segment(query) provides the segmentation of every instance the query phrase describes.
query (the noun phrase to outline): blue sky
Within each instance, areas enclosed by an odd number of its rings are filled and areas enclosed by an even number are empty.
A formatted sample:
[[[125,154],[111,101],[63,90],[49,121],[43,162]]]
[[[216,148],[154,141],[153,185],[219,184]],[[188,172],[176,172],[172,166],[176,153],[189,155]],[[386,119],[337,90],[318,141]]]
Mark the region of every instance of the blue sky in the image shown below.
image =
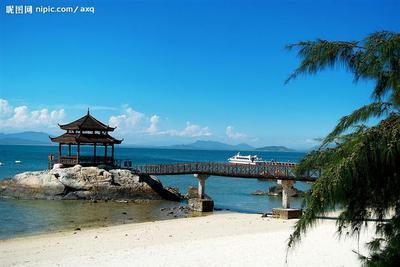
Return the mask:
[[[117,136],[122,136],[129,144],[166,144],[185,143],[200,139],[236,143],[245,142],[255,145],[284,145],[296,148],[305,148],[315,145],[311,139],[325,136],[341,117],[370,100],[372,84],[367,82],[354,85],[351,75],[340,69],[323,72],[317,76],[303,76],[284,86],[284,81],[299,63],[295,53],[285,50],[285,44],[318,38],[334,40],[357,40],[374,31],[383,30],[399,31],[398,11],[400,7],[399,1],[310,1],[202,1],[198,0],[166,1],[47,1],[9,0],[2,3],[0,19],[0,132],[15,132],[23,130],[38,130],[57,134],[56,122],[67,122],[82,116],[90,106],[93,115],[106,122],[118,127]],[[5,13],[5,5],[55,6],[90,6],[95,8],[95,14],[39,14],[11,15]]]

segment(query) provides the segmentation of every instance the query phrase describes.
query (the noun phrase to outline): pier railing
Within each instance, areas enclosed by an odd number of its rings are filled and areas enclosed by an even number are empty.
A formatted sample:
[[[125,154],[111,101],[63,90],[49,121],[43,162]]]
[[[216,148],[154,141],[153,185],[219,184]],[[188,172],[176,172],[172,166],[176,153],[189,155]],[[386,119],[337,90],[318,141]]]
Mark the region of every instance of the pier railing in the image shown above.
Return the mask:
[[[272,162],[266,162],[265,164],[251,165],[209,162],[193,162],[191,163],[157,164],[149,165],[133,165],[131,169],[135,172],[140,174],[161,175],[173,175],[196,174],[201,174],[217,176],[223,176],[247,178],[282,180],[309,181],[315,181],[319,175],[319,171],[317,170],[308,173],[301,176],[296,176],[294,169],[296,165],[295,163]]]

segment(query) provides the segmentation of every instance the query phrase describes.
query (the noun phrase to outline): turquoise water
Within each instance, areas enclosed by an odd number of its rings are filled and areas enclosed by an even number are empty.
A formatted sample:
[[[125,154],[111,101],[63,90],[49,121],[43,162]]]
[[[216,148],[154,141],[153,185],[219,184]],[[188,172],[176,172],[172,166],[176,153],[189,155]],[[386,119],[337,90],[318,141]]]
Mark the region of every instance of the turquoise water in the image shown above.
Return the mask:
[[[139,204],[131,203],[114,203],[110,202],[93,203],[81,201],[42,201],[0,200],[0,238],[23,234],[41,232],[82,226],[107,225],[116,223],[137,222],[170,218],[159,210],[164,207],[175,207],[181,204],[165,201],[159,201]],[[257,213],[270,211],[274,207],[279,207],[281,203],[281,197],[256,196],[250,194],[257,190],[266,190],[277,183],[252,179],[231,178],[211,176],[206,183],[206,193],[214,199],[216,208],[242,212],[248,212]],[[120,159],[131,159],[134,164],[145,164],[202,161],[224,162],[236,152],[234,151],[186,150],[164,149],[136,148],[118,147],[116,151],[116,157]],[[47,168],[47,154],[52,153],[57,153],[57,147],[51,146],[6,146],[0,145],[0,160],[4,165],[0,167],[0,180],[25,171],[42,170]],[[197,186],[197,180],[191,175],[183,175],[181,176],[160,176],[160,181],[166,186],[178,187],[182,193],[186,193],[188,186]],[[257,155],[269,160],[274,159],[280,161],[287,161],[296,162],[305,154],[297,152],[257,152]],[[303,190],[308,189],[310,185],[303,183],[295,183],[296,187]],[[291,205],[298,208],[301,204],[301,199],[294,198]],[[15,160],[21,160],[22,164],[14,164]],[[83,149],[84,153],[90,151]]]

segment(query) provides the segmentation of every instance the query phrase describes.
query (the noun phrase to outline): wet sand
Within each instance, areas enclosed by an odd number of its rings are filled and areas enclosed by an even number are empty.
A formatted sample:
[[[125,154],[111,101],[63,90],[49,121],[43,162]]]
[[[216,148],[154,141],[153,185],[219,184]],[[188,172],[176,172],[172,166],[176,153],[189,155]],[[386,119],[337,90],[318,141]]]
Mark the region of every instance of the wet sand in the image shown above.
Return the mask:
[[[44,233],[72,230],[76,228],[82,228],[97,227],[164,220],[179,217],[193,216],[180,208],[187,206],[182,203],[160,200],[143,200],[124,202],[126,201],[98,201],[98,202],[74,200],[10,200],[0,199],[0,239],[6,239],[16,237]]]

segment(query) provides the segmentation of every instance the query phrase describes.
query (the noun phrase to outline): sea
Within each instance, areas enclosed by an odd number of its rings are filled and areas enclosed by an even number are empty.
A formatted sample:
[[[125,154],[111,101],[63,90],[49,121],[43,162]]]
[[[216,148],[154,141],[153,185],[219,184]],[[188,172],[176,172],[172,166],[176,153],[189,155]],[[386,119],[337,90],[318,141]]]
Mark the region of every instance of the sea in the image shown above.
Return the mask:
[[[170,210],[186,204],[167,201],[152,201],[136,203],[127,203],[111,201],[94,203],[89,201],[66,200],[62,201],[48,200],[10,200],[0,199],[0,240],[19,236],[87,227],[106,227],[117,224],[144,222],[176,218],[164,210]],[[214,201],[216,210],[223,210],[250,213],[260,213],[271,212],[272,208],[281,206],[281,198],[272,196],[260,196],[251,194],[258,190],[267,191],[270,187],[276,185],[276,182],[253,179],[220,177],[212,176],[206,180],[206,192]],[[117,159],[129,159],[134,164],[178,163],[185,162],[223,162],[239,151],[166,149],[117,147],[115,153]],[[57,146],[34,146],[0,145],[0,160],[3,164],[0,168],[0,180],[9,178],[21,172],[44,170],[48,167],[48,154],[57,154]],[[192,175],[178,175],[174,176],[158,176],[165,187],[177,187],[181,193],[186,193],[189,186],[197,186],[197,179]],[[299,152],[250,152],[240,151],[244,154],[256,154],[266,160],[298,162],[306,154]],[[308,183],[296,182],[295,187],[301,190],[306,190],[311,187]],[[291,206],[300,207],[302,203],[302,198],[292,198]],[[82,154],[91,153],[89,149],[82,149]],[[22,162],[16,165],[16,160]],[[188,216],[198,216],[194,213]]]

